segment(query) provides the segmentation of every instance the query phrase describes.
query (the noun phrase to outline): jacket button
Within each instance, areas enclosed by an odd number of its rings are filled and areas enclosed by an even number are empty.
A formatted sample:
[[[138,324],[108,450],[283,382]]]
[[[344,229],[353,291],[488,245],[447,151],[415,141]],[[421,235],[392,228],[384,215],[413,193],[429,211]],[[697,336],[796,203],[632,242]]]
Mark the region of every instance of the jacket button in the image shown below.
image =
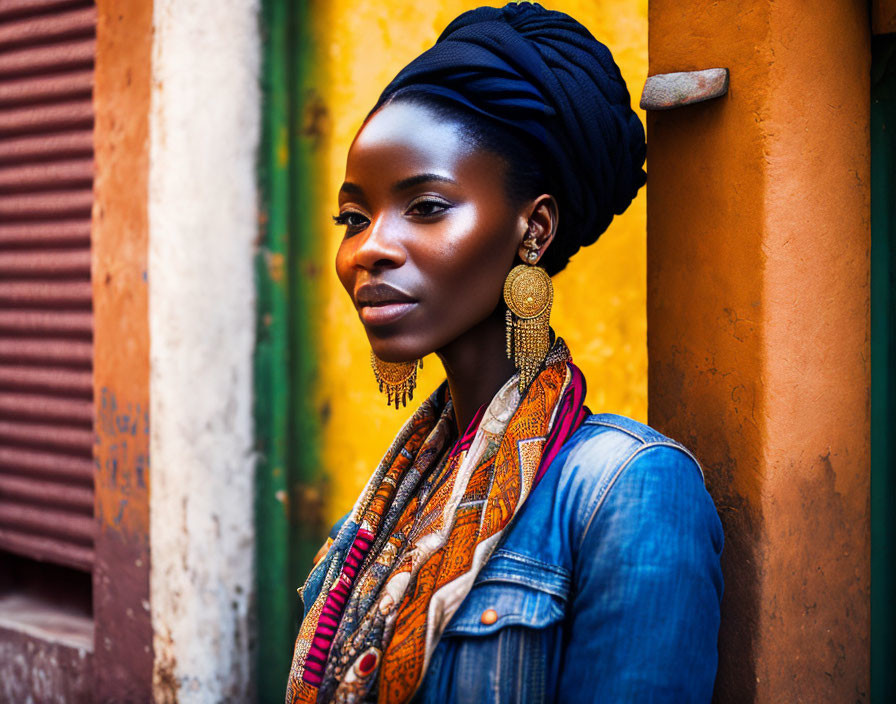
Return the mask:
[[[498,620],[498,614],[494,609],[490,608],[482,612],[481,618],[481,623],[485,625],[490,625],[494,624]]]

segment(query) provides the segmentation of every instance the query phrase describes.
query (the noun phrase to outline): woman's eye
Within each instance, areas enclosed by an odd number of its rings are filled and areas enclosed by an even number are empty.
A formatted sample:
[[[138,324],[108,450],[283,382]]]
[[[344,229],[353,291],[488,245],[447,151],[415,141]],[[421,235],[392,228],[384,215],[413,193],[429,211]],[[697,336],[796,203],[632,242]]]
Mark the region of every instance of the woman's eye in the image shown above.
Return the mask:
[[[423,217],[429,217],[441,214],[450,207],[448,203],[437,200],[423,200],[412,204],[408,210],[408,214]]]
[[[346,211],[341,213],[333,218],[336,225],[344,226],[351,231],[356,231],[362,229],[368,224],[368,219],[360,213],[353,211]]]

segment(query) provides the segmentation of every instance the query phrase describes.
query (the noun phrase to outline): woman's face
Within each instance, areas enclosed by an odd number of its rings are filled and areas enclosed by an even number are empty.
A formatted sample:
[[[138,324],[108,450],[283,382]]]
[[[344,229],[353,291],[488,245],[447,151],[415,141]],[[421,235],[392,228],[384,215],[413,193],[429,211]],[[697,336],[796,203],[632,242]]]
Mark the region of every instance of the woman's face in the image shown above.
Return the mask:
[[[493,153],[471,147],[461,136],[460,127],[415,104],[398,102],[384,106],[369,119],[357,135],[348,153],[345,181],[339,193],[339,222],[345,230],[336,258],[337,274],[357,309],[375,355],[388,362],[409,361],[445,347],[493,313],[501,300],[503,284],[528,229],[528,210],[512,204],[506,193],[504,161]]]

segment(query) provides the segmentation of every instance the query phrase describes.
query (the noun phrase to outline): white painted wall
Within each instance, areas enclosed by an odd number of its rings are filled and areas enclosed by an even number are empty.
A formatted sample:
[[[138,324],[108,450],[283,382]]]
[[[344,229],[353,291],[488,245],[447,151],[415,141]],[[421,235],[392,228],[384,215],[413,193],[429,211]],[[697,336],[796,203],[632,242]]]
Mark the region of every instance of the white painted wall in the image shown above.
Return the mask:
[[[154,6],[153,86],[150,129],[149,268],[151,356],[151,603],[155,656],[155,699],[162,702],[247,702],[253,699],[251,646],[253,587],[253,485],[252,367],[255,309],[253,246],[257,231],[255,159],[260,127],[258,0],[156,0]]]

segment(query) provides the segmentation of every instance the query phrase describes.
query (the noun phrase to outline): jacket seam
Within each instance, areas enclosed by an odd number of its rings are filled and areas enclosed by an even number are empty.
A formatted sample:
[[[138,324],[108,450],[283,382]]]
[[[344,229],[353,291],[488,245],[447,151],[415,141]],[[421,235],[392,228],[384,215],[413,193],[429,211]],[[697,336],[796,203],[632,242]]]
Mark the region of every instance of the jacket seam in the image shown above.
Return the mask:
[[[554,565],[532,558],[528,558],[512,551],[503,551],[501,555],[493,553],[492,558],[499,557],[505,560],[518,563],[518,566],[526,566],[533,570],[543,572],[536,578],[512,572],[503,572],[493,566],[490,558],[489,563],[480,571],[475,580],[473,587],[489,584],[498,584],[515,585],[554,596],[564,601],[568,599],[572,581],[572,577],[568,570],[559,565]]]
[[[603,486],[599,492],[596,505],[592,510],[576,548],[577,552],[581,550],[594,519],[618,479],[627,467],[643,452],[656,447],[668,447],[680,451],[695,462],[705,484],[705,479],[702,468],[692,453],[682,446],[673,442],[655,442],[646,443],[632,452]]]
[[[644,444],[649,443],[642,436],[622,426],[601,420],[592,420],[595,416],[591,416],[588,420],[590,425],[603,426],[615,429],[626,434]]]
[[[547,585],[543,582],[536,582],[514,575],[502,575],[497,576],[487,577],[474,583],[473,587],[481,587],[485,585],[512,585],[515,587],[521,587],[531,591],[555,597],[564,601],[568,601],[571,587],[571,580],[566,577],[561,585]]]
[[[566,579],[570,579],[570,574],[568,570],[559,565],[553,564],[504,548],[500,548],[493,553],[490,559],[500,556],[512,561],[516,561],[524,564],[540,568]]]
[[[667,446],[678,450],[690,457],[697,467],[701,475],[701,478],[705,486],[705,474],[702,465],[693,453],[686,447],[676,442],[663,441],[654,443],[655,446]]]

